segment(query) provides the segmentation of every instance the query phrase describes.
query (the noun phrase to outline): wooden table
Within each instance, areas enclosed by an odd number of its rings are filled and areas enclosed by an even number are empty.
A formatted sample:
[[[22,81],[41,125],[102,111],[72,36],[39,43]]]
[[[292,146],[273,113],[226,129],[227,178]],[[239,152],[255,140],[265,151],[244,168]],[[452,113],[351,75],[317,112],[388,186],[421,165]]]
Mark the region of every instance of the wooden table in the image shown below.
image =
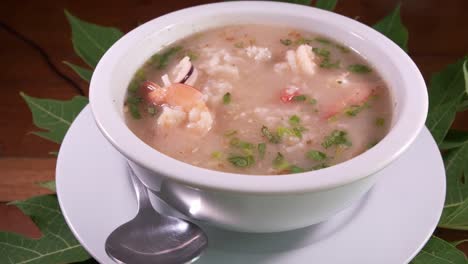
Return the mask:
[[[32,96],[67,99],[79,93],[72,85],[54,72],[40,53],[30,45],[2,27],[0,31],[0,82],[1,86],[0,123],[0,201],[9,201],[46,193],[46,190],[37,187],[34,183],[54,178],[55,158],[47,153],[58,150],[59,146],[30,134],[34,129],[29,111],[19,95],[20,90]],[[200,0],[176,1],[127,0],[85,1],[64,1],[54,0],[32,1],[2,0],[0,4],[0,22],[6,25],[41,47],[50,61],[59,71],[73,82],[87,95],[88,84],[80,79],[61,61],[69,61],[85,66],[73,52],[70,29],[63,12],[64,8],[84,20],[103,25],[114,26],[126,32],[144,22],[161,15],[181,8],[211,2]],[[466,18],[468,7],[468,0],[450,0],[446,1],[432,0],[360,0],[348,1],[340,0],[336,12],[355,18],[367,24],[372,24],[390,12],[398,2],[402,2],[402,18],[410,33],[409,52],[426,78],[443,67],[468,53],[468,24]],[[13,207],[0,202],[0,230],[12,231],[35,237],[41,235],[33,223]],[[437,235],[449,240],[468,239],[468,232],[441,230],[437,230]],[[455,126],[462,129],[468,129],[468,114],[458,116]],[[468,254],[468,242],[459,247]]]

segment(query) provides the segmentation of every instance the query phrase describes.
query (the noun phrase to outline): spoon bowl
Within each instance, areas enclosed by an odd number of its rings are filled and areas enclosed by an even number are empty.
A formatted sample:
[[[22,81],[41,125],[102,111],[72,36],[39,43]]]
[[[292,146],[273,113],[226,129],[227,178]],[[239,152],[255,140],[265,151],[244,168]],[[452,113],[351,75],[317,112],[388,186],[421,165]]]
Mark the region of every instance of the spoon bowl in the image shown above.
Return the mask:
[[[130,175],[136,191],[139,210],[135,218],[115,229],[108,237],[105,244],[105,249],[110,258],[119,263],[126,263],[130,264],[137,263],[142,264],[149,263],[172,264],[189,263],[197,259],[207,246],[208,240],[201,228],[190,222],[174,217],[161,215],[153,209],[149,199],[147,189],[135,175],[132,169],[129,167]]]

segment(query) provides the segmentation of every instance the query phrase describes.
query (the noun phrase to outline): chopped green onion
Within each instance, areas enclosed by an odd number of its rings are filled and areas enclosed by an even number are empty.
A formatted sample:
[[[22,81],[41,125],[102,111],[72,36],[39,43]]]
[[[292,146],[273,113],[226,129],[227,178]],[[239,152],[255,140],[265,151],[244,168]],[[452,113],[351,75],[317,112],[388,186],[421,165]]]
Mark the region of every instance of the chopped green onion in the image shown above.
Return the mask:
[[[259,155],[260,159],[263,159],[265,155],[266,149],[266,144],[264,143],[259,143],[257,147],[257,148]]]
[[[223,154],[221,153],[223,152],[218,151],[214,151],[211,155],[212,158],[217,159],[221,159]]]
[[[329,165],[325,163],[322,163],[320,164],[313,167],[312,166],[312,170],[317,170],[329,167]]]
[[[150,58],[149,62],[151,65],[159,70],[166,68],[169,63],[169,60],[180,51],[182,50],[182,46],[175,46],[177,47],[172,47],[163,53],[159,53],[154,55]]]
[[[375,123],[375,125],[379,127],[383,127],[385,124],[385,119],[380,117],[378,118],[376,118]]]
[[[319,66],[322,68],[340,68],[340,60],[335,61],[337,62],[332,63],[329,58],[325,58],[320,64]]]
[[[297,95],[293,97],[292,100],[297,102],[301,102],[306,100],[307,98],[307,96],[305,95]]]
[[[343,53],[349,53],[350,51],[350,49],[344,46],[339,44],[335,44],[335,47],[341,51]]]
[[[314,48],[316,47],[312,48],[312,51],[317,55],[324,58],[329,58],[330,54],[330,51],[324,48]]]
[[[302,132],[306,130],[304,127],[294,127],[293,130],[293,134],[297,137],[301,139],[302,139]]]
[[[370,107],[370,106],[367,101],[361,105],[355,105],[348,107],[345,111],[345,112],[347,115],[352,117],[355,116],[363,110]]]
[[[255,160],[253,156],[251,155],[243,156],[237,155],[233,155],[228,158],[228,160],[233,166],[243,168],[249,167],[255,163]]]
[[[309,158],[313,160],[318,161],[325,160],[327,157],[328,156],[324,153],[320,151],[314,150],[312,150],[308,152],[307,151],[306,156]]]
[[[331,41],[325,38],[320,37],[316,37],[314,40],[320,43],[324,44],[328,45],[326,44],[331,44]]]
[[[373,71],[372,70],[372,69],[365,65],[359,64],[348,65],[348,70],[355,73],[365,74]]]
[[[229,137],[234,135],[237,134],[237,130],[229,130],[223,134],[225,135],[223,136]]]
[[[156,107],[152,106],[148,106],[147,109],[148,114],[152,115],[150,116],[155,116],[157,113],[157,111]]]
[[[295,44],[300,45],[304,44],[308,44],[312,43],[312,40],[310,39],[305,38],[301,38],[297,40],[296,40]]]
[[[223,104],[227,105],[228,104],[231,102],[231,93],[228,92],[224,94],[222,100],[223,98]]]
[[[140,119],[141,117],[141,113],[140,115],[139,109],[137,104],[128,104],[128,107],[132,117],[135,119]]]
[[[321,145],[326,149],[332,146],[336,145],[336,146],[340,145],[351,146],[351,142],[348,140],[347,136],[347,132],[340,130],[334,130],[331,134],[326,137],[325,138]]]
[[[243,141],[236,137],[234,137],[230,140],[230,144],[233,148],[234,147],[242,149],[253,149],[254,147],[255,146],[251,143],[244,141]]]
[[[272,133],[270,131],[267,126],[262,126],[261,131],[262,134],[267,138],[269,142],[276,144],[278,144],[281,140],[281,138],[279,136]]]
[[[283,45],[288,46],[292,44],[292,41],[289,39],[280,39],[280,41]]]
[[[136,104],[136,105],[143,101],[144,100],[140,97],[136,96],[128,96],[126,100],[127,103],[130,104]]]
[[[302,168],[295,165],[291,165],[289,169],[291,173],[300,173],[305,172],[305,169]]]
[[[283,137],[286,135],[292,135],[295,133],[290,129],[286,127],[280,126],[276,128],[278,129],[277,130],[276,132],[278,136],[282,138]]]
[[[309,98],[308,103],[312,105],[315,105],[317,102],[317,100],[313,98]]]
[[[301,121],[300,117],[296,116],[298,115],[294,115],[289,118],[289,123],[294,126],[299,125],[300,121]]]
[[[238,42],[233,45],[237,48],[244,48],[244,42]]]
[[[287,169],[290,165],[285,159],[283,155],[279,152],[277,152],[277,155],[273,161],[273,165],[275,169],[278,169],[282,170]]]

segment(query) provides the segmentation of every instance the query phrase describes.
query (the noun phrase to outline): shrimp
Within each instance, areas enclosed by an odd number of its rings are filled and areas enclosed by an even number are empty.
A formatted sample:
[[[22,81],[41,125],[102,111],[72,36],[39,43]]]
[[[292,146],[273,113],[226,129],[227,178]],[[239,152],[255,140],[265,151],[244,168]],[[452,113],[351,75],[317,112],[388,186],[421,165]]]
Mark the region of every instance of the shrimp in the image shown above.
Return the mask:
[[[345,95],[339,100],[331,104],[324,106],[323,117],[325,120],[341,112],[347,108],[351,106],[361,105],[366,102],[369,98],[375,91],[375,87],[372,85],[360,83],[349,83],[348,87],[342,88],[347,90]]]
[[[178,83],[174,83],[167,87],[163,88],[152,82],[147,81],[143,84],[146,88],[147,94],[145,98],[148,102],[157,105],[162,106],[163,110],[158,119],[158,126],[167,127],[177,126],[186,121],[186,128],[194,130],[203,135],[212,129],[213,119],[212,115],[203,99],[203,94],[193,87],[185,84]]]

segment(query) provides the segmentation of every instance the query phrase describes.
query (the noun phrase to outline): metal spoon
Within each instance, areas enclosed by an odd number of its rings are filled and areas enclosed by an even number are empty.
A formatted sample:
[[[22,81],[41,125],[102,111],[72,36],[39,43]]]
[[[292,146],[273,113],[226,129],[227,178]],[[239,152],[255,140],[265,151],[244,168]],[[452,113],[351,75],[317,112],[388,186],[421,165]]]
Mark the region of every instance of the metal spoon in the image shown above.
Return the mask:
[[[207,246],[208,241],[207,237],[201,229],[197,225],[178,218],[162,215],[155,211],[150,202],[147,189],[137,177],[129,165],[129,171],[136,193],[139,209],[135,218],[117,228],[110,234],[105,243],[105,249],[109,257],[118,263],[133,264],[140,264],[153,263],[164,264],[175,264],[188,263],[196,260]]]

